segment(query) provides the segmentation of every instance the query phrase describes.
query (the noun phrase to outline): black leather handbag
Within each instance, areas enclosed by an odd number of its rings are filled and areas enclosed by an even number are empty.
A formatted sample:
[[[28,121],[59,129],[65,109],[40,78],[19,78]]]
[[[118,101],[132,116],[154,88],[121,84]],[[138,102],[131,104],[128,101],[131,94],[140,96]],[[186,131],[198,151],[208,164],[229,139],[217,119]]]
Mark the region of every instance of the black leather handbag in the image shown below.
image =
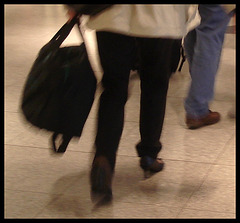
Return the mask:
[[[45,129],[53,132],[52,139],[52,147],[55,152],[65,152],[66,148],[72,137],[80,137],[85,123],[92,106],[96,89],[96,78],[90,64],[84,42],[80,46],[59,47],[68,35],[74,26],[79,20],[76,15],[69,23],[64,24],[61,28],[47,44],[42,47],[28,75],[23,91],[21,103],[23,114],[27,121],[33,125],[41,129]],[[56,147],[56,139],[59,134],[63,137],[59,148]]]

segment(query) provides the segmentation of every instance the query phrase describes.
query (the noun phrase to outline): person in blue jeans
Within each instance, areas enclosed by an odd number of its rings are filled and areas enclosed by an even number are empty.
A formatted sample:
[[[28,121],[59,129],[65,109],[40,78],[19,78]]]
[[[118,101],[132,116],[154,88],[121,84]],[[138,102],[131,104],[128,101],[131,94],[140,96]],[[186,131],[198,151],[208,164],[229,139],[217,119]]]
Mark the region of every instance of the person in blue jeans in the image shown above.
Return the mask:
[[[220,114],[217,112],[212,112],[209,108],[209,102],[213,99],[215,78],[219,65],[225,32],[228,24],[233,13],[234,5],[233,8],[225,8],[226,5],[212,4],[200,4],[198,9],[201,17],[201,23],[195,29],[188,33],[184,40],[184,46],[189,66],[190,75],[192,79],[188,94],[185,100],[184,105],[186,113],[186,123],[189,129],[196,129],[203,126],[217,123],[220,119]]]

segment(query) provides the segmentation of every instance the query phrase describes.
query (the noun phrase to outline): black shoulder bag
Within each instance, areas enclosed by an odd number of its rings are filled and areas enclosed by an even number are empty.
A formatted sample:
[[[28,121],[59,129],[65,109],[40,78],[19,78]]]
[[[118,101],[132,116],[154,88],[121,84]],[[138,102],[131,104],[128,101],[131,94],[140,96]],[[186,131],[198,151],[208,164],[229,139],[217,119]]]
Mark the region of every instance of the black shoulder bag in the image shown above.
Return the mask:
[[[67,146],[73,136],[80,137],[85,123],[92,106],[96,89],[96,78],[90,64],[84,42],[80,46],[60,47],[62,43],[70,33],[75,24],[79,24],[79,17],[75,16],[69,23],[65,23],[61,28],[47,44],[42,47],[29,73],[22,93],[21,106],[23,114],[28,122],[41,129],[45,129],[53,132],[52,138],[52,146],[54,151],[58,153],[62,153],[66,151]],[[60,133],[62,136],[62,141],[58,149],[56,147],[56,138]]]

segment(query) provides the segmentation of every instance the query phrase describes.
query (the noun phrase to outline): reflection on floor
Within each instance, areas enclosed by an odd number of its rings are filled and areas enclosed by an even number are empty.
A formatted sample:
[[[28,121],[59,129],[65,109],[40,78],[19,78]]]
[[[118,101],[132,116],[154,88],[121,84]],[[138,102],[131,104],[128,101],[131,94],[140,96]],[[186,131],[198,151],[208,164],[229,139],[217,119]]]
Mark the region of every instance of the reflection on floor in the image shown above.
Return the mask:
[[[72,141],[65,155],[61,157],[55,157],[50,155],[48,147],[49,133],[35,129],[23,121],[19,105],[20,97],[25,79],[38,51],[53,35],[66,20],[66,13],[61,5],[5,5],[5,105],[4,109],[5,121],[5,218],[174,218],[235,218],[236,213],[235,208],[235,166],[235,119],[230,119],[227,114],[235,102],[235,42],[236,38],[235,34],[227,33],[216,83],[215,94],[211,109],[221,113],[222,119],[218,124],[193,131],[186,128],[184,121],[185,113],[183,107],[183,100],[187,92],[190,77],[188,71],[187,63],[184,64],[182,72],[177,72],[172,76],[169,88],[165,120],[162,138],[163,148],[161,155],[167,165],[164,171],[147,180],[143,180],[143,173],[139,166],[139,161],[135,151],[135,145],[139,139],[138,125],[139,111],[139,80],[136,73],[132,73],[130,83],[130,97],[127,103],[124,132],[120,143],[113,186],[114,200],[112,205],[94,210],[90,197],[89,184],[89,175],[94,137],[98,92],[94,105],[80,141]],[[88,30],[86,34],[90,57],[99,81],[101,77],[101,69],[98,64],[94,32]],[[80,39],[76,28],[64,44],[78,43]]]

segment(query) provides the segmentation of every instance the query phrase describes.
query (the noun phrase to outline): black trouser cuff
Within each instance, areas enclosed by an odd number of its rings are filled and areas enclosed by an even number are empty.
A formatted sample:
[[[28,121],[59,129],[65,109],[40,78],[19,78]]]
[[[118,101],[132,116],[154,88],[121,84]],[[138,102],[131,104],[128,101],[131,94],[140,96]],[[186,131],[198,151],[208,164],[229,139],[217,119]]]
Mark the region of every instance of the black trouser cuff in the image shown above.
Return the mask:
[[[136,146],[136,149],[139,157],[148,156],[154,158],[152,159],[156,159],[162,147],[161,143],[158,144],[160,145],[154,146],[150,146],[142,145],[142,143],[138,143]]]

